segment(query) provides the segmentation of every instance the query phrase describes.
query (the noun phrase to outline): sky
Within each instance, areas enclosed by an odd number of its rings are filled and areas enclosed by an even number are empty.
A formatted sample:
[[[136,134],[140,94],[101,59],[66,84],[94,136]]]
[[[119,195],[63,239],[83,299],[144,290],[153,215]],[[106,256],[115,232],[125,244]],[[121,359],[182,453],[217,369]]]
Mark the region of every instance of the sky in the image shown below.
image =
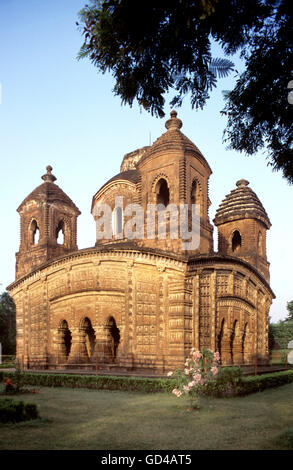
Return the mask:
[[[15,254],[18,250],[20,238],[20,219],[16,209],[28,194],[42,182],[41,178],[47,165],[51,165],[58,184],[74,202],[82,213],[78,220],[78,248],[95,246],[95,224],[90,212],[92,197],[105,182],[119,172],[121,162],[125,154],[154,142],[165,130],[165,124],[171,110],[166,99],[166,117],[162,119],[156,118],[135,104],[131,107],[121,105],[121,99],[112,93],[114,82],[110,74],[101,75],[88,60],[77,60],[77,55],[83,41],[81,33],[76,24],[78,13],[87,1],[81,0],[0,0],[0,168],[1,174],[0,197],[1,219],[0,242],[0,293],[15,279]],[[224,105],[222,90],[232,89],[236,79],[233,74],[227,78],[221,79],[204,110],[193,111],[187,96],[182,107],[177,109],[178,116],[183,122],[182,132],[196,144],[205,157],[212,169],[209,185],[211,204],[209,215],[212,222],[219,204],[241,178],[247,179],[268,213],[272,226],[267,235],[267,254],[270,264],[271,286],[276,296],[270,311],[271,322],[276,322],[287,317],[286,302],[293,300],[292,277],[293,255],[292,245],[293,219],[290,215],[293,201],[293,187],[289,185],[280,172],[275,172],[268,166],[265,151],[249,157],[235,151],[228,150],[223,142],[223,134],[227,119],[219,114]],[[236,57],[235,63],[240,70],[242,65]],[[214,238],[216,247],[217,231],[215,227]]]

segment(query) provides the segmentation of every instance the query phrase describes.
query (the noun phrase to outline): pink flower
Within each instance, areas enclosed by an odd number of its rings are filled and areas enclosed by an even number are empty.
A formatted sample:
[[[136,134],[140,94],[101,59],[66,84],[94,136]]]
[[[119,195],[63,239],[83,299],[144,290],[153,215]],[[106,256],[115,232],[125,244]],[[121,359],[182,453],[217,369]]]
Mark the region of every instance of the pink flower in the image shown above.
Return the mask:
[[[219,352],[215,352],[213,356],[214,361],[219,361],[220,360],[220,356]]]
[[[184,373],[186,374],[184,375],[189,375],[190,373],[190,369],[185,368]]]
[[[188,387],[191,388],[195,386],[196,384],[196,382],[194,381],[192,381],[188,383]]]
[[[190,384],[186,385],[185,386],[184,384],[183,389],[185,393],[189,393],[190,388],[189,387]]]
[[[201,357],[202,359],[202,353],[201,355],[200,351],[196,351],[193,353],[193,357],[195,361],[198,361]]]
[[[218,373],[218,368],[216,366],[212,366],[214,367],[211,367],[211,371],[214,376]]]
[[[201,379],[201,374],[197,373],[196,372],[193,376],[194,382],[196,383],[200,383]]]
[[[182,393],[181,391],[177,389],[173,389],[172,393],[176,396],[179,397],[183,394]]]

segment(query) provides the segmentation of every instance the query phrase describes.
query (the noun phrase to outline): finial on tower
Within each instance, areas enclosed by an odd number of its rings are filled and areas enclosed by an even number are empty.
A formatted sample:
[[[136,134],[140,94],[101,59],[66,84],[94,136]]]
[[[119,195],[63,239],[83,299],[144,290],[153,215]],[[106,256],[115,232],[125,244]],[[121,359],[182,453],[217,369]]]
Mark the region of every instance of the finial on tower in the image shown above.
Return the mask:
[[[49,165],[46,167],[47,173],[41,177],[45,182],[54,182],[57,178],[51,173],[53,168]]]
[[[177,129],[179,130],[182,126],[182,122],[181,120],[177,118],[177,112],[174,110],[172,110],[170,114],[171,118],[172,119],[167,120],[165,124],[165,127],[169,130]]]
[[[242,180],[238,180],[236,183],[236,186],[239,187],[244,187],[248,186],[249,183],[250,182],[244,179],[240,179]]]

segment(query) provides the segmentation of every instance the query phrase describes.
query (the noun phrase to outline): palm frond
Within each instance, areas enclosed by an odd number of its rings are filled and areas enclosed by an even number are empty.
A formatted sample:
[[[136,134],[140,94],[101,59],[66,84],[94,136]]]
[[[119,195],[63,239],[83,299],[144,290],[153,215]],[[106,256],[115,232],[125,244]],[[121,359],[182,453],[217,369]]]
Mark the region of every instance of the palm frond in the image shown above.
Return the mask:
[[[209,71],[216,77],[222,78],[227,77],[230,72],[233,71],[234,67],[234,63],[227,59],[221,58],[213,58],[210,63],[209,67]]]

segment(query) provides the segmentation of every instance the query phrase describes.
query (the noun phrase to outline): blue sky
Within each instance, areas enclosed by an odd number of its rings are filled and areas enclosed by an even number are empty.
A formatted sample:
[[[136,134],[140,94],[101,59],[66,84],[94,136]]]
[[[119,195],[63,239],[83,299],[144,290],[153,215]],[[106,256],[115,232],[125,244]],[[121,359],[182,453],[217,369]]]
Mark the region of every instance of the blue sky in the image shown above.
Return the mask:
[[[45,167],[50,164],[57,179],[57,184],[71,197],[82,213],[78,222],[78,248],[93,246],[95,242],[95,226],[90,211],[92,196],[106,181],[118,172],[124,154],[149,144],[166,131],[164,125],[171,109],[166,105],[166,119],[157,119],[135,105],[131,108],[121,105],[120,99],[112,94],[114,83],[110,75],[100,75],[89,61],[76,59],[83,38],[75,23],[78,19],[77,14],[86,1],[77,0],[0,0],[0,82],[2,90],[2,101],[0,105],[0,150],[1,168],[0,204],[2,217],[0,239],[0,293],[15,278],[15,254],[18,250],[20,230],[17,208],[24,198],[37,186],[42,183],[41,177],[45,172]],[[212,222],[218,206],[226,195],[233,189],[238,179],[245,178],[261,200],[273,224],[267,236],[267,252],[271,267],[271,286],[276,296],[269,314],[274,322],[287,316],[286,303],[293,299],[292,282],[293,253],[292,246],[293,220],[290,216],[293,199],[292,195],[293,187],[289,186],[280,173],[273,172],[267,165],[265,152],[251,157],[232,151],[228,151],[222,141],[226,119],[219,114],[224,105],[222,91],[231,89],[235,80],[233,76],[221,80],[204,111],[193,111],[187,98],[177,114],[183,122],[182,132],[194,142],[205,156],[213,171],[210,181],[210,218]],[[214,240],[218,234],[215,228]]]

